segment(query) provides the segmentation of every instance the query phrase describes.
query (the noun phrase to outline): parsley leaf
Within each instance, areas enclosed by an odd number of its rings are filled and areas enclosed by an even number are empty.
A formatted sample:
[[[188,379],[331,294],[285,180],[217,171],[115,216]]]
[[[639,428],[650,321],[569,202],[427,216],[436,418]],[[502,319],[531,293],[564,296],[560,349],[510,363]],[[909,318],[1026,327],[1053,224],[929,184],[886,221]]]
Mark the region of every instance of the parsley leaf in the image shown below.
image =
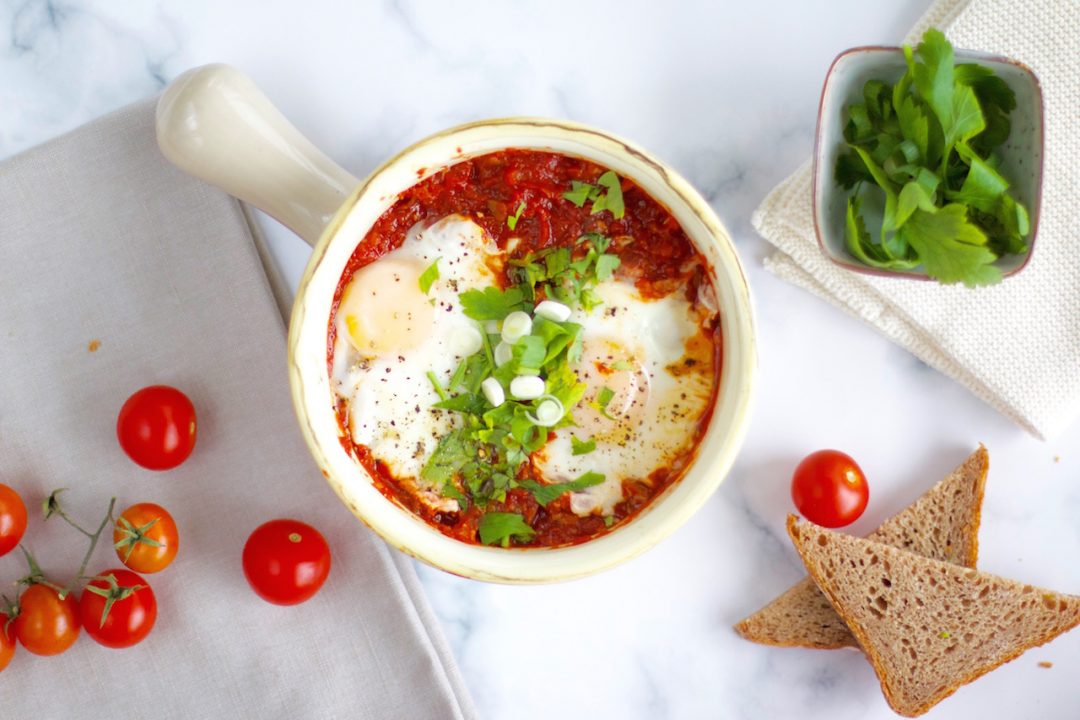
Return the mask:
[[[914,84],[919,94],[937,116],[943,130],[947,133],[952,126],[953,122],[954,62],[953,49],[941,31],[931,28],[925,32],[922,41],[916,48],[922,62],[915,65],[913,76]]]
[[[515,375],[535,375],[539,374],[547,356],[547,345],[542,337],[530,335],[520,338],[512,347],[512,361],[510,365]]]
[[[426,463],[421,472],[422,479],[442,489],[451,484],[460,467],[473,459],[473,454],[471,444],[467,442],[463,430],[455,430],[442,437],[433,453]]]
[[[515,230],[518,222],[522,214],[526,207],[525,201],[522,201],[517,208],[515,214],[507,217],[506,220],[507,225],[510,230]]]
[[[546,392],[558,399],[565,409],[570,410],[576,406],[582,399],[587,388],[586,383],[580,382],[577,375],[570,366],[570,360],[568,356],[564,361],[558,363],[548,371],[546,379]]]
[[[954,100],[952,124],[945,134],[945,159],[958,141],[967,140],[982,132],[986,126],[985,120],[973,90],[969,87],[960,87],[953,96]]]
[[[845,189],[852,189],[860,182],[873,180],[857,153],[849,151],[839,154],[834,172],[837,182]]]
[[[519,542],[529,542],[535,535],[535,530],[525,522],[523,516],[517,513],[497,512],[488,512],[480,518],[478,529],[481,542],[486,545],[500,544],[504,547],[508,547],[511,537]]]
[[[438,263],[441,258],[436,258],[429,267],[425,269],[419,277],[419,287],[422,293],[426,295],[428,294],[432,285],[440,276],[438,267]]]
[[[853,255],[864,263],[873,267],[890,268],[892,264],[880,246],[873,243],[867,230],[861,213],[860,200],[858,196],[853,196],[848,199],[848,205],[846,217],[846,230],[845,239],[847,248]]]
[[[487,287],[482,290],[471,289],[460,294],[459,298],[465,315],[473,319],[481,321],[492,320],[502,320],[512,312],[521,308],[523,299],[523,292],[518,288],[510,288],[504,291],[494,287]]]
[[[984,156],[988,155],[997,147],[1007,140],[1011,131],[1010,112],[1016,108],[1015,93],[1002,78],[996,76],[990,68],[973,64],[961,64],[956,67],[954,75],[957,83],[968,85],[973,89],[986,121],[986,128],[980,135],[973,139],[973,146]]]
[[[586,201],[597,196],[599,191],[597,187],[588,183],[577,181],[571,181],[571,190],[564,192],[563,197],[571,202],[578,207],[583,207]]]
[[[583,474],[574,480],[569,482],[548,484],[541,484],[531,480],[520,481],[519,485],[531,492],[539,504],[546,506],[566,492],[580,492],[585,489],[604,482],[605,478],[603,474],[589,471]]]
[[[605,210],[610,211],[615,219],[622,219],[625,213],[624,202],[619,178],[614,172],[609,170],[598,178],[597,183],[607,189],[604,193],[594,200],[590,213],[594,215]]]
[[[586,202],[591,201],[592,205],[589,214],[597,214],[605,210],[610,211],[615,219],[623,219],[625,212],[624,200],[620,181],[617,175],[612,171],[608,170],[597,179],[597,185],[578,181],[571,181],[571,189],[563,193],[563,198],[571,202],[578,207],[584,207]]]
[[[613,390],[606,386],[602,386],[598,392],[596,398],[590,405],[598,410],[603,416],[609,419],[615,419],[607,412],[607,408],[615,394]]]
[[[997,257],[986,246],[987,236],[976,226],[967,220],[965,206],[960,204],[950,204],[933,213],[917,209],[903,229],[904,236],[919,255],[928,273],[945,283],[963,282],[970,287],[992,284],[999,281],[1001,277],[1000,271],[992,264]]]
[[[594,439],[590,439],[587,441],[580,441],[575,435],[571,435],[572,453],[573,457],[590,453],[596,449],[596,443]]]
[[[602,282],[610,279],[613,273],[620,265],[621,261],[618,256],[611,254],[603,254],[596,257],[595,273],[596,279]]]

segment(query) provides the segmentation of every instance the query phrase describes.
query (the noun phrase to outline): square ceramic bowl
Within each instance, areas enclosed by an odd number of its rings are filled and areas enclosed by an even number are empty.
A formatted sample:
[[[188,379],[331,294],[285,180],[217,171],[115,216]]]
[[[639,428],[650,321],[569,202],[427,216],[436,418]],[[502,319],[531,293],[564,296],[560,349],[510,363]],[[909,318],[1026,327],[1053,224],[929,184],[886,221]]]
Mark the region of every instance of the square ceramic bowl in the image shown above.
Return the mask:
[[[866,266],[848,251],[845,244],[846,203],[851,191],[843,189],[834,179],[835,162],[846,146],[843,136],[847,106],[862,101],[865,82],[874,79],[893,84],[905,73],[906,65],[902,49],[894,47],[858,47],[843,52],[834,60],[827,74],[820,100],[813,166],[813,203],[815,230],[822,252],[835,263],[853,271],[877,275],[930,279],[921,266],[910,270],[888,270]],[[1016,95],[1016,107],[1009,116],[1012,124],[1009,138],[1000,150],[1002,159],[1001,172],[1011,185],[1010,191],[1029,211],[1028,253],[1002,256],[996,263],[1005,278],[1025,268],[1033,251],[1038,224],[1043,166],[1043,101],[1039,81],[1030,69],[1017,61],[974,51],[955,50],[956,63],[975,63],[987,66],[1007,82]],[[866,216],[869,228],[880,227],[880,209],[874,217],[873,208],[867,207]]]

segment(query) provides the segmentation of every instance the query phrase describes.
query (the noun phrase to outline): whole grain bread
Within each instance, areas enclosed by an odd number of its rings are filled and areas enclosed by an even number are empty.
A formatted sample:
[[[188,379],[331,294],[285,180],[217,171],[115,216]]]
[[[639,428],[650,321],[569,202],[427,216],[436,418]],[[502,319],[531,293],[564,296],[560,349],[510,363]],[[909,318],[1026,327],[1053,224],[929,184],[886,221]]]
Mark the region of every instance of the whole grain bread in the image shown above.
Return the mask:
[[[987,450],[982,445],[962,464],[903,511],[886,521],[867,538],[930,557],[971,567],[975,567],[978,551],[978,534],[983,496],[989,462]],[[736,631],[746,639],[763,644],[830,649],[858,646],[857,642],[812,579],[808,576],[761,609],[735,625]]]
[[[884,544],[837,533],[791,516],[787,520],[788,533],[811,575],[860,644],[878,676],[887,701],[895,712],[911,718],[922,714],[963,685],[1080,624],[1080,597],[1062,594],[933,559]]]

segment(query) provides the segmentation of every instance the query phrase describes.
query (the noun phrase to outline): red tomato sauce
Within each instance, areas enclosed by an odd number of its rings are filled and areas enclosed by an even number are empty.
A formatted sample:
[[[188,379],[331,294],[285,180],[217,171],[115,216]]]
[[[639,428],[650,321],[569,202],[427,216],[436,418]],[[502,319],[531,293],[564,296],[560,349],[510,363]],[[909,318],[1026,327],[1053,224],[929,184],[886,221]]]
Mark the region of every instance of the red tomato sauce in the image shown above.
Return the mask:
[[[401,193],[395,203],[380,216],[351,256],[336,290],[328,330],[328,367],[332,367],[336,332],[335,317],[341,294],[356,271],[403,244],[409,230],[418,223],[429,224],[454,213],[466,216],[482,227],[503,251],[511,238],[519,238],[508,258],[513,259],[554,246],[572,246],[578,237],[593,232],[613,238],[610,250],[622,260],[615,277],[632,283],[645,298],[658,298],[679,291],[696,303],[700,286],[708,284],[707,264],[670,212],[629,179],[620,178],[626,214],[618,220],[609,211],[591,215],[589,202],[580,208],[562,196],[575,180],[594,184],[607,169],[587,160],[555,153],[527,150],[505,150],[461,161],[434,174]],[[563,546],[581,543],[622,526],[680,478],[691,463],[712,416],[723,359],[719,320],[702,331],[713,347],[713,398],[697,423],[687,451],[640,479],[623,481],[623,497],[609,522],[597,514],[581,517],[571,511],[568,493],[543,507],[523,488],[510,489],[504,502],[494,502],[481,509],[473,502],[463,512],[439,512],[418,501],[366,447],[354,443],[347,428],[346,401],[336,398],[342,446],[369,472],[380,492],[446,535],[471,544],[480,544],[476,528],[484,512],[518,512],[537,534],[526,546]],[[506,221],[524,201],[526,207],[512,231]],[[530,463],[525,462],[518,477],[532,477]]]

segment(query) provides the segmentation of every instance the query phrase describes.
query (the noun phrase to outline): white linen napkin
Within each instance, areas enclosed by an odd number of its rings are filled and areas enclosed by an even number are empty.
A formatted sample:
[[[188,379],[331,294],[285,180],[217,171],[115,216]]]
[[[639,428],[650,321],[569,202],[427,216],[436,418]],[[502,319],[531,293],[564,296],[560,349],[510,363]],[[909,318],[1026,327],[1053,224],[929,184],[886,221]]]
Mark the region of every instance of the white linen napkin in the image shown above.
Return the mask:
[[[770,271],[827,299],[866,321],[930,365],[956,379],[981,398],[1042,440],[1062,432],[1080,409],[1080,207],[1080,4],[1073,0],[943,0],[932,6],[906,40],[914,44],[931,25],[942,29],[955,47],[993,52],[1022,61],[1032,68],[1042,84],[1045,107],[1045,142],[1042,205],[1035,248],[1027,268],[996,286],[976,289],[854,273],[833,264],[818,249],[813,226],[810,163],[804,164],[765,199],[752,218],[755,229],[781,251],[765,261]]]
[[[184,720],[228,718],[474,718],[475,711],[408,559],[387,547],[337,500],[305,449],[290,405],[285,360],[285,329],[244,214],[235,200],[173,168],[158,152],[154,134],[154,100],[112,114],[0,165],[0,481],[18,488],[32,513],[25,543],[55,580],[67,582],[85,551],[85,539],[57,518],[42,523],[39,506],[52,488],[69,487],[62,498],[69,513],[95,528],[113,494],[119,495],[117,511],[139,500],[157,502],[170,509],[180,529],[180,552],[170,568],[146,578],[158,597],[158,623],[145,642],[126,650],[106,650],[84,635],[60,657],[37,658],[20,647],[0,679],[0,718],[137,717]],[[302,606],[276,607],[261,600],[248,588],[241,569],[242,546],[254,527],[274,517],[295,517],[319,527],[332,547],[333,567],[321,592]],[[159,474],[139,468],[120,451],[115,434],[116,414],[129,393],[156,382],[179,386],[198,409],[199,433],[193,455],[178,468]],[[26,573],[20,552],[0,558],[0,586],[10,598],[13,581]],[[100,543],[88,571],[94,573],[119,565],[108,540]]]

